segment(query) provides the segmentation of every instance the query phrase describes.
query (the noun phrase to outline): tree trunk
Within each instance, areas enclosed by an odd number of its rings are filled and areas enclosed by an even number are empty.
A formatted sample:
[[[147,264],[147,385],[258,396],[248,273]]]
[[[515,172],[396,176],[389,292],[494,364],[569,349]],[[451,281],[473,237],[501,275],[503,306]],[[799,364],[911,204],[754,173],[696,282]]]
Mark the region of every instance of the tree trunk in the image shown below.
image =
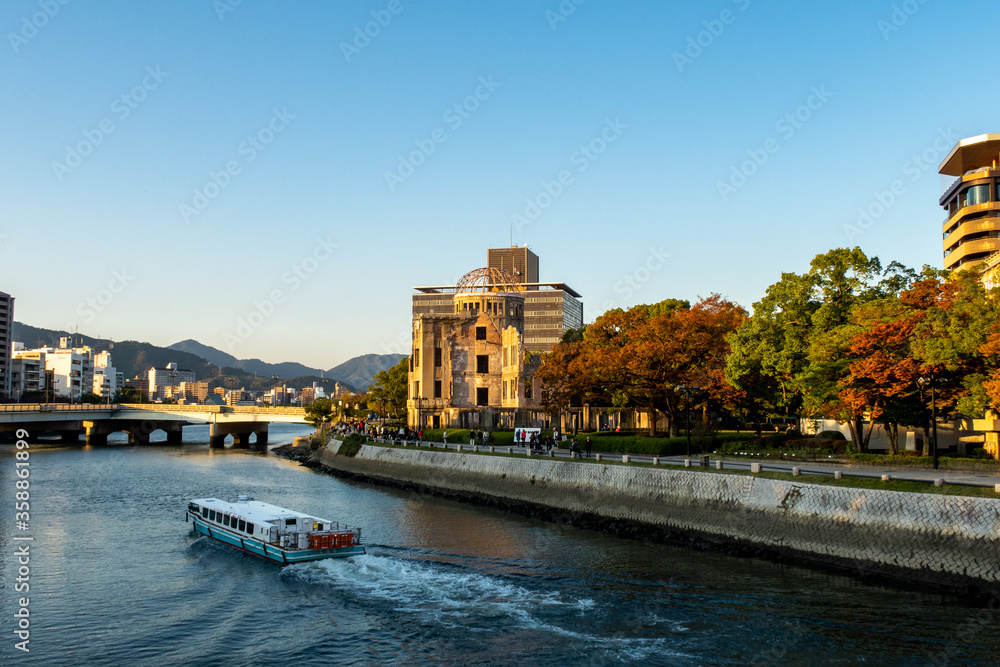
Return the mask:
[[[922,451],[921,455],[928,458],[931,454],[930,447],[930,428],[926,424],[923,428],[924,437]]]
[[[887,436],[889,440],[889,451],[891,456],[897,456],[899,452],[898,445],[898,424],[894,423],[887,423]]]
[[[649,436],[654,438],[657,434],[656,427],[656,409],[652,407],[648,409],[649,421]]]
[[[859,445],[859,440],[856,425],[853,420],[848,420],[848,424],[851,435],[851,444],[848,449],[852,448],[856,451],[860,452]]]
[[[867,437],[864,437],[864,431],[863,420],[861,416],[855,417],[855,430],[854,432],[858,434],[858,439],[856,443],[857,449],[859,453],[867,453]]]

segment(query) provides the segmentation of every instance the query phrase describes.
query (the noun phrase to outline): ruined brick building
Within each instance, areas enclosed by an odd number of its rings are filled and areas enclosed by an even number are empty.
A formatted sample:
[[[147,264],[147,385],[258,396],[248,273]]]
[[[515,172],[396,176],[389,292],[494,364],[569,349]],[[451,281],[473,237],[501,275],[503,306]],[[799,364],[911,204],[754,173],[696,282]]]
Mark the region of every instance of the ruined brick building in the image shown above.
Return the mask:
[[[414,428],[465,428],[488,429],[545,425],[546,417],[540,406],[538,381],[534,377],[539,365],[539,355],[527,351],[524,338],[525,290],[513,274],[495,267],[485,267],[466,274],[448,294],[446,307],[413,314],[413,346],[410,362],[408,401],[408,424]]]

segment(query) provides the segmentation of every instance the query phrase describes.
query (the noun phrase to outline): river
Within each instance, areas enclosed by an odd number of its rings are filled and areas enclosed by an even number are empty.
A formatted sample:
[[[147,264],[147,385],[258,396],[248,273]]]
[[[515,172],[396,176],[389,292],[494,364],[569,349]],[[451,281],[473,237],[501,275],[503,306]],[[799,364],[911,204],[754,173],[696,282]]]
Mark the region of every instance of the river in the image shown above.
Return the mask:
[[[465,664],[580,665],[630,664],[657,665],[838,665],[995,664],[1000,651],[1000,613],[950,597],[868,583],[844,575],[682,547],[622,539],[459,502],[335,479],[263,452],[207,448],[207,427],[187,427],[184,444],[93,448],[34,445],[30,448],[30,528],[31,542],[14,541],[14,447],[0,444],[0,482],[6,510],[0,514],[1,664],[82,665],[415,665]],[[198,497],[234,497],[237,493],[362,527],[367,556],[280,567],[195,535],[184,521],[187,500]],[[14,614],[21,596],[30,598],[30,653],[17,650]],[[15,548],[30,543],[30,593],[14,593],[18,566]],[[290,441],[302,427],[271,426],[271,447]]]

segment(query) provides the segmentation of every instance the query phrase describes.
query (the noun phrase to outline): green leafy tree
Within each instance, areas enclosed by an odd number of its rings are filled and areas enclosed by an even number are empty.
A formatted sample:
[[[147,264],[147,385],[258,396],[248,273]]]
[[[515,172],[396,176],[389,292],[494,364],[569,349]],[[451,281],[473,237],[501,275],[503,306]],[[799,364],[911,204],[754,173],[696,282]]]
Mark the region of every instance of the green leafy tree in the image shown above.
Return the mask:
[[[306,423],[315,428],[321,428],[324,423],[333,420],[335,409],[332,399],[322,398],[315,400],[304,408]]]
[[[113,402],[120,403],[128,403],[133,404],[148,403],[149,401],[147,394],[134,387],[126,386],[117,392]]]
[[[383,406],[387,406],[391,414],[398,417],[401,411],[405,409],[407,397],[407,390],[409,366],[409,358],[403,358],[396,366],[378,373],[373,377],[373,384],[369,387],[368,402],[376,403]]]

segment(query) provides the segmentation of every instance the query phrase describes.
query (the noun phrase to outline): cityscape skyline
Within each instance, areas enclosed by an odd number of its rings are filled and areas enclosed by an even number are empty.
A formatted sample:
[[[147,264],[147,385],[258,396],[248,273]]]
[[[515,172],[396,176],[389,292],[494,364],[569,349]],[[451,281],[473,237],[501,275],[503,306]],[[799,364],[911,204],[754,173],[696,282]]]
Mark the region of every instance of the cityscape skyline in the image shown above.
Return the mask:
[[[190,338],[238,356],[329,367],[359,354],[409,353],[411,286],[451,284],[483,263],[482,248],[526,244],[543,259],[542,277],[567,281],[583,295],[585,322],[609,308],[720,293],[748,309],[783,272],[804,272],[815,254],[846,245],[919,269],[924,264],[941,267],[942,181],[937,166],[959,139],[995,131],[996,87],[959,85],[960,64],[986,57],[995,4],[968,2],[964,13],[982,20],[956,23],[947,6],[916,1],[774,8],[749,0],[728,0],[701,8],[543,1],[494,8],[454,3],[434,9],[400,0],[331,7],[316,2],[281,8],[223,0],[198,6],[80,5],[39,1],[7,3],[0,11],[6,119],[1,130],[6,209],[0,224],[0,289],[16,298],[15,319],[28,325],[168,345]]]

